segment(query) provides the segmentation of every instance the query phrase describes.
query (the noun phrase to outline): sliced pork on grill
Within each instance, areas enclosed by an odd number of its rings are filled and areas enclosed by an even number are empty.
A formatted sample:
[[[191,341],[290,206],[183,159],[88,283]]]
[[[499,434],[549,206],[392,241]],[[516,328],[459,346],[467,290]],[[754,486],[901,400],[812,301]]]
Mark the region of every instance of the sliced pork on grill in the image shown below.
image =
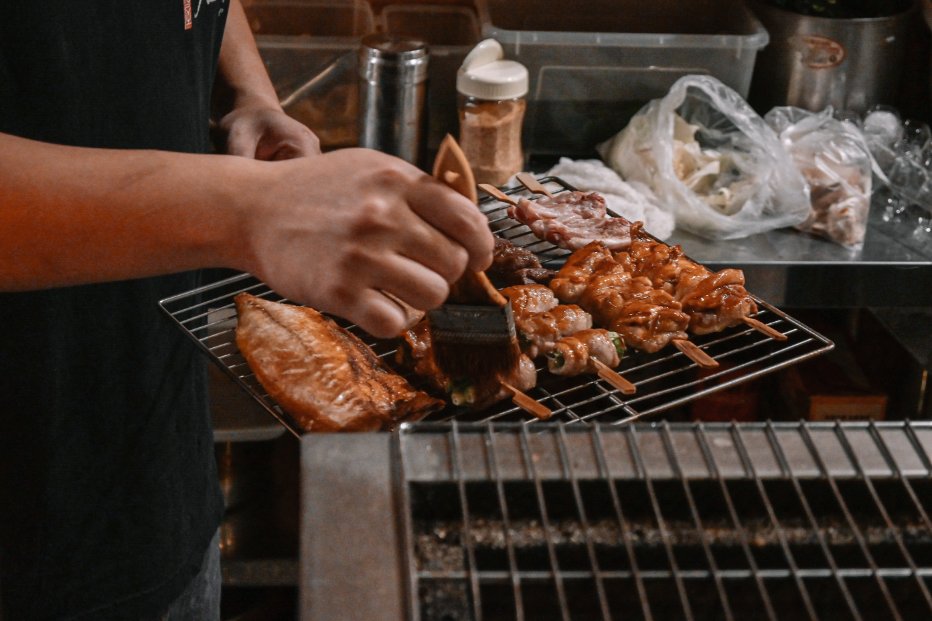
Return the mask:
[[[537,256],[527,249],[516,246],[509,241],[496,236],[492,266],[487,270],[487,274],[494,280],[504,285],[516,285],[536,283],[547,283],[554,276],[555,272],[542,266]]]
[[[270,396],[306,431],[365,431],[391,428],[400,421],[420,418],[443,407],[443,402],[413,388],[404,378],[388,369],[369,347],[358,338],[311,308],[270,301],[241,292],[235,299],[237,314],[236,343],[251,369]]]
[[[558,194],[552,198],[543,198],[533,201],[523,198],[508,208],[508,215],[529,227],[536,236],[557,246],[571,250],[576,250],[595,240],[599,240],[611,250],[619,250],[627,247],[631,240],[631,223],[622,218],[608,216],[604,197],[595,192],[570,191]]]

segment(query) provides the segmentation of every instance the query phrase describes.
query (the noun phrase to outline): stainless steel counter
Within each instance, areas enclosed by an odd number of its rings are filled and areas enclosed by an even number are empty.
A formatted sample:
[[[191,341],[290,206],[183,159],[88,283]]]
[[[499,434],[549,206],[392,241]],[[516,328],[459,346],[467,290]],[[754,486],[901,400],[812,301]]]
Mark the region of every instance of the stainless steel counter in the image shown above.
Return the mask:
[[[749,290],[769,302],[782,307],[932,307],[932,237],[924,242],[912,236],[912,227],[885,223],[873,209],[863,249],[853,251],[825,240],[787,229],[777,230],[743,239],[715,242],[678,230],[667,242],[681,244],[688,255],[714,269],[737,267],[745,271]]]

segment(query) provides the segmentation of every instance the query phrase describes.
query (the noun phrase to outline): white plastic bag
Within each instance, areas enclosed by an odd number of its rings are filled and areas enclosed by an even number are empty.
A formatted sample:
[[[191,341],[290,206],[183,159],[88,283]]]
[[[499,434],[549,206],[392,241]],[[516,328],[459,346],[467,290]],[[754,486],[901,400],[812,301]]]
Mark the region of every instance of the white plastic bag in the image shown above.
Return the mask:
[[[765,120],[775,130],[809,185],[811,208],[808,218],[796,227],[800,230],[824,237],[849,248],[857,248],[863,244],[871,198],[872,184],[872,156],[863,134],[857,126],[834,118],[832,107],[816,113],[793,107],[776,107],[765,115]]]
[[[803,222],[810,212],[806,183],[774,132],[736,92],[710,76],[690,75],[679,79],[664,98],[655,100],[646,105],[619,134],[598,148],[603,159],[627,181],[642,182],[652,189],[664,207],[674,213],[678,227],[711,239],[734,239]]]

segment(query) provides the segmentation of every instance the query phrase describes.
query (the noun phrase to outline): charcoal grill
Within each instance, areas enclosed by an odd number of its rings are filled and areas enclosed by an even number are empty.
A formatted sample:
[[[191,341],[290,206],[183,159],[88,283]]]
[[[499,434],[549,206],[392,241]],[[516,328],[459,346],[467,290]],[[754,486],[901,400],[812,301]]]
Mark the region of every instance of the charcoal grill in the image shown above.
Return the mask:
[[[671,346],[655,354],[631,353],[622,362],[617,371],[638,387],[635,395],[627,396],[595,376],[560,377],[549,374],[544,363],[538,364],[538,386],[528,393],[551,410],[555,420],[573,424],[602,423],[625,424],[643,416],[661,413],[706,395],[750,380],[829,351],[833,346],[831,341],[804,324],[762,300],[755,298],[760,309],[756,318],[785,334],[788,340],[775,341],[749,327],[742,326],[690,339],[721,364],[715,371],[700,371],[695,363]],[[265,284],[248,274],[239,274],[161,301],[160,306],[225,372],[296,436],[303,432],[297,423],[274,402],[258,382],[235,345],[235,295],[243,291],[273,300],[283,300]],[[564,261],[568,251],[539,240],[525,226],[507,217],[506,204],[490,197],[479,202],[495,234],[534,252],[546,267],[558,268]],[[476,414],[451,405],[431,418],[435,421],[508,422],[536,422],[533,418],[506,400]],[[397,340],[376,340],[354,325],[340,323],[361,338],[393,368]],[[555,194],[574,189],[557,177],[546,177],[539,180]],[[511,188],[506,193],[515,196],[528,195],[523,188]],[[413,384],[423,387],[423,381],[408,375]]]
[[[428,621],[569,620],[907,620],[932,618],[932,524],[929,515],[932,492],[932,422],[795,423],[603,425],[435,424],[406,425],[396,434],[307,435],[302,438],[303,512],[300,583],[302,619],[318,621],[352,618]]]

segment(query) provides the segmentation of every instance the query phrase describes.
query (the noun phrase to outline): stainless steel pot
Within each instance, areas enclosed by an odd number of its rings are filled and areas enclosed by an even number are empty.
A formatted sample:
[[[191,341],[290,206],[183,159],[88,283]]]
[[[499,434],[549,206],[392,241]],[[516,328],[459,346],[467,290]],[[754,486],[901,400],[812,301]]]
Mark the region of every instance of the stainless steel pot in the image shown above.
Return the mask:
[[[838,109],[862,112],[876,104],[891,104],[900,79],[910,22],[916,15],[917,6],[913,0],[902,0],[902,10],[888,16],[866,19],[836,19],[803,15],[772,6],[761,0],[748,0],[749,5],[767,29],[770,36],[770,44],[758,54],[749,100],[762,113],[776,105],[790,105],[816,111],[830,105]]]

